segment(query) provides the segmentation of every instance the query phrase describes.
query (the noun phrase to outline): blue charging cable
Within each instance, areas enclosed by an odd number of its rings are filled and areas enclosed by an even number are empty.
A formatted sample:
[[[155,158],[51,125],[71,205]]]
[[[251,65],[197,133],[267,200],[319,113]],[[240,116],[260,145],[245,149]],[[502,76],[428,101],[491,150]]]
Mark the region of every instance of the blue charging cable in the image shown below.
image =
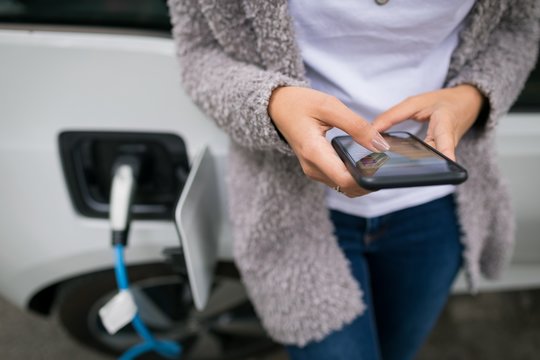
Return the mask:
[[[120,291],[125,291],[129,290],[129,283],[124,258],[124,249],[127,244],[129,230],[131,219],[131,206],[136,187],[136,182],[141,166],[140,160],[134,156],[125,155],[118,158],[113,167],[113,176],[111,188],[110,203],[110,212],[109,216],[112,233],[112,242],[115,252],[115,272],[117,284]],[[120,360],[131,360],[147,352],[153,351],[168,358],[179,358],[181,354],[182,349],[180,345],[172,341],[158,340],[154,338],[149,330],[144,324],[138,312],[137,311],[131,322],[138,335],[143,339],[143,342],[127,350],[120,358]]]
[[[127,350],[118,360],[132,360],[144,353],[152,351],[156,352],[168,358],[179,358],[181,354],[182,350],[181,346],[175,342],[163,340],[157,340],[145,325],[137,312],[132,321],[132,325],[138,334],[144,341]],[[124,245],[120,244],[116,244],[114,247],[115,251],[115,272],[117,284],[120,291],[125,290],[129,290],[129,283],[124,258]]]

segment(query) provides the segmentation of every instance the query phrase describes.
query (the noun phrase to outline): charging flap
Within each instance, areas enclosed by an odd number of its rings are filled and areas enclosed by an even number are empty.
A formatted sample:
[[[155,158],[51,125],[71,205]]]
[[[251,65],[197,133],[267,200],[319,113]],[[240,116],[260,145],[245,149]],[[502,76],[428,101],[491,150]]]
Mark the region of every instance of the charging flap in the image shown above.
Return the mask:
[[[207,304],[211,289],[218,255],[218,250],[222,243],[230,243],[232,238],[226,210],[226,199],[222,180],[221,168],[208,148],[205,148],[194,162],[175,210],[175,221],[181,240],[191,288],[196,308],[201,311]]]

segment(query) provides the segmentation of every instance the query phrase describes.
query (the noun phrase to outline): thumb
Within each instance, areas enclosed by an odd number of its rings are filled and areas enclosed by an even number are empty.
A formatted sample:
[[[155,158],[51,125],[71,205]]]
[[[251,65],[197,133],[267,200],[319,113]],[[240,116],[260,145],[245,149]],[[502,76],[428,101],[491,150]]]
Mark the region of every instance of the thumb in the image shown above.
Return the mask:
[[[336,100],[331,105],[326,107],[325,111],[321,115],[320,120],[324,123],[340,129],[348,134],[358,143],[368,149],[375,152],[384,152],[389,150],[390,146],[377,130],[371,124],[361,117],[356,114],[344,104]]]
[[[371,151],[376,152],[385,152],[391,149],[389,144],[378,131],[377,132],[369,122],[365,122],[352,127],[346,127],[340,128],[346,132],[358,143]]]

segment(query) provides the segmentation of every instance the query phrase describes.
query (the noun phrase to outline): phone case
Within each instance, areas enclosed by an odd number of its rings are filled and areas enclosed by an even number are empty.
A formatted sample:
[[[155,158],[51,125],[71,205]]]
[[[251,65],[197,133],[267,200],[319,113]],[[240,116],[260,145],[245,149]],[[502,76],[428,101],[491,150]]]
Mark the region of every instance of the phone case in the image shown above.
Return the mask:
[[[406,134],[420,144],[439,156],[447,162],[452,171],[444,173],[439,173],[416,175],[386,176],[366,176],[357,168],[351,156],[343,144],[344,140],[348,141],[352,138],[349,136],[339,136],[333,139],[331,143],[339,156],[353,177],[360,186],[369,190],[376,190],[390,188],[395,188],[425,186],[451,184],[455,185],[465,182],[468,176],[467,172],[464,168],[421,140],[415,136],[407,132],[389,132],[388,135],[397,134]],[[384,153],[372,153],[361,160],[365,171],[371,166],[375,169],[384,164],[385,160]]]

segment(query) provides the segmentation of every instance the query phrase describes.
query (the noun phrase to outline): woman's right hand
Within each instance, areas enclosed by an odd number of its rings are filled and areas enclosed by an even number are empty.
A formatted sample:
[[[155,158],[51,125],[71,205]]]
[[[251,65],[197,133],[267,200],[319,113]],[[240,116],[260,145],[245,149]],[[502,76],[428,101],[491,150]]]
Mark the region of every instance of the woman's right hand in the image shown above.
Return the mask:
[[[350,197],[362,196],[369,192],[358,185],[325,137],[326,132],[334,127],[341,129],[351,136],[357,143],[374,152],[383,152],[389,150],[389,145],[375,129],[365,120],[356,114],[335,97],[307,87],[277,87],[272,93],[268,107],[268,112],[275,125],[287,141],[298,158],[304,173],[310,178],[323,183],[332,188],[339,186],[340,191]]]

